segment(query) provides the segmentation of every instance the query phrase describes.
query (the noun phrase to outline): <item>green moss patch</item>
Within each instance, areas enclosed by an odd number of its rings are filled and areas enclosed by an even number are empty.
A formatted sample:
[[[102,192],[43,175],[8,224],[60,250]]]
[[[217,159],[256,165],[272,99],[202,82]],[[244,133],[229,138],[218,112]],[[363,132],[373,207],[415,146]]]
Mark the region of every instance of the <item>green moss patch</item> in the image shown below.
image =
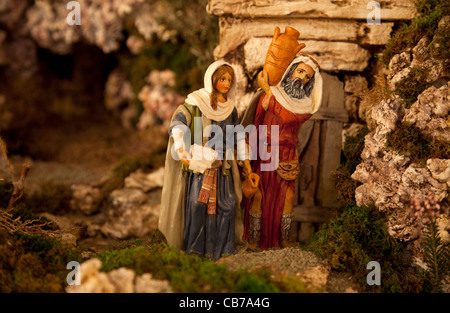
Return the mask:
[[[413,163],[415,163],[422,167],[426,166],[426,161],[431,158],[439,158],[446,159],[450,158],[450,146],[448,142],[435,139],[422,133],[422,131],[417,127],[408,122],[400,123],[396,129],[386,135],[387,139],[387,147],[392,149],[405,156],[409,157]]]
[[[314,235],[305,248],[328,260],[333,269],[351,272],[356,282],[366,291],[389,292],[405,291],[402,286],[402,276],[401,271],[406,268],[405,252],[403,247],[389,236],[385,226],[385,219],[378,213],[373,210],[366,207],[351,206],[347,206],[343,211],[341,215],[333,219]],[[380,263],[382,271],[382,282],[381,286],[367,286],[366,277],[368,273],[366,266],[371,261],[376,261]]]
[[[402,99],[403,105],[405,108],[409,109],[414,102],[417,101],[418,96],[430,86],[422,81],[423,81],[422,77],[427,74],[425,70],[413,68],[406,77],[401,80],[395,84],[395,94],[399,95]]]
[[[137,274],[150,273],[156,279],[168,280],[174,292],[191,292],[195,293],[210,292],[225,292],[266,293],[289,292],[312,292],[311,288],[296,278],[281,276],[268,269],[259,269],[252,271],[242,270],[232,271],[228,270],[226,264],[219,264],[208,259],[193,255],[188,255],[169,246],[163,241],[157,240],[147,244],[139,243],[130,243],[126,246],[104,252],[97,256],[102,262],[101,270],[107,272],[120,267],[126,267],[135,270]]]
[[[403,52],[408,48],[412,48],[425,36],[432,37],[437,34],[436,41],[445,41],[445,35],[448,39],[448,34],[443,33],[442,39],[437,31],[439,22],[444,16],[449,14],[449,5],[448,1],[432,0],[416,0],[415,2],[420,16],[409,23],[404,23],[392,36],[388,43],[387,43],[380,59],[387,66],[394,55]],[[448,50],[445,52],[446,47],[448,48],[448,42],[446,44],[436,48],[440,53],[448,54]]]
[[[35,292],[44,293],[55,293],[64,292],[66,285],[66,277],[69,272],[66,268],[68,262],[73,261],[83,262],[81,254],[76,248],[67,247],[63,245],[56,239],[51,239],[41,236],[30,236],[19,233],[12,235],[2,231],[0,235],[0,292],[31,293]]]
[[[345,141],[341,164],[332,172],[331,179],[334,184],[338,194],[337,195],[341,205],[346,206],[351,204],[355,204],[355,198],[354,200],[355,191],[359,184],[359,183],[351,178],[352,173],[356,170],[356,166],[362,161],[361,154],[364,147],[364,140],[369,131],[366,125],[354,136],[348,136]]]

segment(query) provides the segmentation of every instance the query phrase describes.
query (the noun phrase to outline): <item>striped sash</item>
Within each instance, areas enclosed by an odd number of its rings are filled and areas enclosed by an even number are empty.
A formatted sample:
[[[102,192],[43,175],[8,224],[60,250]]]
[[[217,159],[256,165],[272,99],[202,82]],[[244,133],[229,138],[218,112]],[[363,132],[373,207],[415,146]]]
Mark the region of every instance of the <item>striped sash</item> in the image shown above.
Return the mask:
[[[217,178],[218,168],[208,169],[205,171],[201,189],[199,195],[198,201],[202,203],[207,204],[207,212],[210,216],[216,214],[216,206],[217,198],[216,200],[217,192]]]

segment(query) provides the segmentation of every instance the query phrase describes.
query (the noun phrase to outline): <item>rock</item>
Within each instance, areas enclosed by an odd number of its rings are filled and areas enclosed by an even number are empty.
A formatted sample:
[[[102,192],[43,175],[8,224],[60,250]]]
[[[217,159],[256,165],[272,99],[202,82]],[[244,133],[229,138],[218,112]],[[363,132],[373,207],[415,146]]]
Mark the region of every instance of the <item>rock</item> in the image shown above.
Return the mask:
[[[449,244],[450,242],[450,218],[448,214],[445,215],[443,214],[436,219],[436,222],[438,226],[438,233],[443,243],[445,243]]]
[[[331,269],[329,265],[325,266],[327,265],[320,264],[320,265],[314,267],[297,273],[296,276],[305,281],[310,283],[315,286],[321,288],[325,288],[326,286]]]
[[[172,90],[172,88],[175,84],[175,73],[169,70],[161,71],[154,70],[147,76],[146,80],[147,84],[141,89],[138,95],[139,100],[142,101],[144,111],[139,118],[137,126],[138,129],[143,130],[161,124],[164,128],[168,128],[169,123],[173,113],[178,106],[183,103],[185,98]]]
[[[427,89],[421,94],[418,97],[417,101],[411,105],[411,108],[406,113],[403,119],[404,122],[410,122],[423,131],[423,133],[428,135],[434,138],[438,138],[442,140],[450,141],[450,125],[448,122],[448,115],[450,108],[450,103],[449,99],[450,91],[450,83],[449,83],[439,88],[439,89],[433,86]]]
[[[236,84],[234,96],[236,101],[236,107],[239,114],[245,111],[249,104],[250,99],[246,97],[250,96],[246,92],[249,80],[246,74],[244,68],[240,64],[234,63],[230,63],[234,71],[235,75]]]
[[[404,109],[399,98],[392,100],[382,101],[372,108],[372,116],[376,128],[365,137],[365,145],[361,155],[362,161],[352,175],[353,179],[363,184],[356,189],[355,198],[357,205],[374,206],[388,216],[387,227],[390,235],[397,240],[408,242],[420,239],[421,228],[413,213],[409,208],[410,201],[415,197],[430,194],[439,203],[448,198],[450,169],[448,159],[433,159],[427,160],[427,167],[420,167],[408,158],[386,147],[386,134],[396,129],[398,122],[409,122],[434,138],[446,139],[448,129],[444,122],[448,116],[448,84],[439,88],[431,87],[424,91],[410,109]],[[412,243],[411,248],[416,256],[421,253],[420,244]]]
[[[125,128],[129,129],[133,126],[131,120],[137,116],[128,116],[128,112],[135,106],[131,102],[135,97],[131,84],[127,79],[126,81],[125,75],[118,69],[114,69],[109,75],[105,87],[105,105],[107,109],[113,112],[117,115],[121,117],[122,124]]]
[[[157,280],[153,279],[151,274],[147,273],[144,274],[136,277],[135,284],[135,292],[138,293],[169,293],[173,292],[167,280]]]
[[[69,12],[66,7],[66,2],[57,2],[36,1],[26,12],[26,28],[32,37],[40,47],[51,50],[53,53],[65,55],[71,53],[74,44],[82,40],[86,41],[101,48],[104,53],[109,53],[118,50],[123,39],[122,29],[124,16],[138,7],[134,5],[139,5],[139,0],[132,0],[125,3],[116,0],[108,1],[104,1],[100,4],[87,0],[78,0],[81,10],[80,25],[68,25],[67,20],[67,16]]]
[[[393,56],[389,64],[389,72],[388,79],[392,79],[394,76],[405,68],[410,66],[412,58],[412,57],[410,53],[411,52],[405,51],[401,53]]]
[[[134,270],[123,267],[113,270],[108,273],[100,272],[102,264],[98,258],[92,258],[82,263],[80,267],[81,282],[80,285],[71,285],[65,288],[67,293],[152,293],[159,293],[172,292],[171,288],[167,280],[153,280],[150,273],[145,273],[141,276],[137,276]]]
[[[81,264],[80,269],[81,280],[80,285],[69,285],[66,289],[66,293],[112,293],[115,291],[115,287],[110,281],[107,274],[99,271],[102,264],[100,260],[96,258],[93,258],[86,261]]]
[[[360,75],[345,75],[344,80],[344,90],[346,93],[350,93],[356,95],[361,96],[368,91],[368,83],[366,78]]]
[[[108,273],[108,277],[112,283],[115,287],[115,292],[122,293],[133,293],[134,291],[134,281],[135,273],[133,270],[126,268],[123,267],[113,270]]]
[[[350,118],[355,121],[358,119],[359,107],[360,102],[363,97],[368,91],[368,83],[365,77],[358,75],[344,75],[344,90],[345,94],[344,101],[344,106],[348,113]]]
[[[117,215],[121,216],[124,212],[139,205],[144,203],[148,200],[148,196],[142,191],[136,188],[124,188],[120,189],[117,189],[112,192],[109,199],[111,206],[114,210],[113,215]]]
[[[155,230],[157,226],[160,205],[149,205],[149,197],[142,190],[135,188],[124,188],[113,191],[110,196],[109,201],[110,205],[107,211],[106,218],[106,223],[100,227],[101,232],[107,236],[111,236],[120,239],[125,239],[131,237],[143,237]]]
[[[450,188],[450,160],[448,159],[430,159],[428,160],[427,161],[427,167],[428,169],[431,173],[432,177],[441,183],[443,183],[447,184],[448,188]]]
[[[53,2],[38,1],[26,11],[26,27],[28,30],[30,35],[41,48],[49,49],[54,53],[63,55],[68,54],[72,51],[72,46],[81,39],[82,35],[79,27],[68,27],[66,19],[68,12],[65,2]],[[83,13],[87,13],[87,3],[83,8]],[[84,17],[83,17],[83,22],[89,19]]]
[[[375,132],[377,136],[381,135],[383,136],[392,131],[396,129],[397,123],[401,118],[403,114],[401,99],[397,99],[393,100],[382,100],[380,104],[376,107],[372,109],[371,114],[373,119],[376,123],[377,127]]]
[[[429,46],[431,40],[426,36],[422,38],[412,50],[413,59],[411,63],[410,67],[422,71],[421,79],[426,83],[431,83],[435,81],[440,77],[446,76],[448,75],[445,64],[444,60],[439,59],[431,57]]]
[[[98,212],[100,209],[98,203],[101,193],[100,188],[93,187],[89,185],[80,184],[76,185],[72,185],[71,188],[73,192],[71,202],[70,200],[70,205],[72,209],[81,211],[84,215],[91,215]]]
[[[136,188],[141,190],[147,192],[151,191],[157,188],[162,188],[163,184],[164,172],[164,167],[159,168],[159,169],[148,174],[144,173],[140,170],[133,173],[126,177],[124,183],[126,188]]]
[[[177,34],[175,30],[169,28],[157,22],[161,19],[167,18],[168,14],[168,8],[165,7],[168,5],[163,2],[157,2],[155,6],[150,2],[143,2],[145,3],[139,4],[139,8],[134,10],[135,20],[135,25],[139,33],[147,40],[151,40],[152,36],[156,35],[160,39],[165,42],[165,41],[174,40]]]
[[[345,109],[348,113],[350,120],[355,121],[357,120],[359,108],[358,103],[359,105],[360,99],[360,98],[356,96],[345,94],[344,99],[344,105]]]
[[[42,213],[38,216],[44,217],[52,221],[57,225],[60,230],[61,234],[59,238],[63,244],[66,244],[76,246],[79,237],[80,239],[81,227],[77,226],[75,221],[69,217],[65,216],[57,216],[50,213]]]
[[[137,55],[141,52],[145,45],[145,41],[138,37],[139,36],[131,35],[131,37],[130,35],[126,41],[126,44],[128,48],[132,54]]]
[[[74,235],[70,233],[63,233],[61,236],[61,242],[64,244],[75,246],[77,245],[77,237]]]
[[[449,74],[444,60],[433,58],[430,53],[429,46],[431,40],[426,36],[424,36],[411,51],[405,51],[400,54],[393,56],[389,65],[388,86],[391,91],[396,89],[396,84],[407,77],[412,71],[421,72],[420,79],[422,84],[426,83],[430,84],[436,82],[439,78],[448,76]]]
[[[12,30],[18,27],[20,23],[23,18],[23,15],[27,8],[30,3],[26,0],[2,0],[0,3],[0,24],[10,30]]]

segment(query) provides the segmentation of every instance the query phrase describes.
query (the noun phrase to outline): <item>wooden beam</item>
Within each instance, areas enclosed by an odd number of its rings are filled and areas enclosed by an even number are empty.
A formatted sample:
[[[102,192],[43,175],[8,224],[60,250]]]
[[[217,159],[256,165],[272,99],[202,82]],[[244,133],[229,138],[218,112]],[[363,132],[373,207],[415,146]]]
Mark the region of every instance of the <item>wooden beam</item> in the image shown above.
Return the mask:
[[[218,16],[228,16],[254,18],[259,17],[267,18],[272,17],[283,17],[296,18],[300,17],[307,18],[326,18],[349,19],[366,20],[369,13],[373,11],[373,8],[367,6],[370,1],[366,0],[318,0],[314,1],[306,0],[295,0],[291,1],[279,0],[255,0],[251,1],[233,0],[209,0],[207,7],[207,13]],[[418,15],[416,7],[413,0],[378,0],[380,7],[380,16],[382,21],[405,20],[409,20],[414,18]]]
[[[228,53],[234,50],[252,37],[272,37],[276,26],[280,27],[283,33],[286,26],[290,26],[300,31],[299,40],[317,40],[332,41],[351,42],[370,45],[384,45],[389,41],[394,23],[390,22],[384,22],[379,25],[371,25],[353,20],[325,19],[318,19],[302,18],[294,19],[290,18],[252,19],[244,19],[228,17],[221,17],[219,20],[220,32],[220,45],[215,49],[214,54],[217,59],[223,58]]]

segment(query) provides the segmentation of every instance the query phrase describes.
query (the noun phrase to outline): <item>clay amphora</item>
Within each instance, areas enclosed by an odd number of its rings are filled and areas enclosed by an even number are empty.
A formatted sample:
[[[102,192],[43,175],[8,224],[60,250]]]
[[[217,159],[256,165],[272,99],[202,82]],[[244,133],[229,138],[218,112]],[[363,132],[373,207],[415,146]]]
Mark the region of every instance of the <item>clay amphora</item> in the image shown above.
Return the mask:
[[[264,68],[268,74],[269,85],[274,86],[278,84],[287,68],[301,49],[305,47],[305,44],[299,44],[297,40],[300,34],[296,29],[286,26],[284,34],[280,34],[280,28],[276,26],[275,32],[267,53]]]

